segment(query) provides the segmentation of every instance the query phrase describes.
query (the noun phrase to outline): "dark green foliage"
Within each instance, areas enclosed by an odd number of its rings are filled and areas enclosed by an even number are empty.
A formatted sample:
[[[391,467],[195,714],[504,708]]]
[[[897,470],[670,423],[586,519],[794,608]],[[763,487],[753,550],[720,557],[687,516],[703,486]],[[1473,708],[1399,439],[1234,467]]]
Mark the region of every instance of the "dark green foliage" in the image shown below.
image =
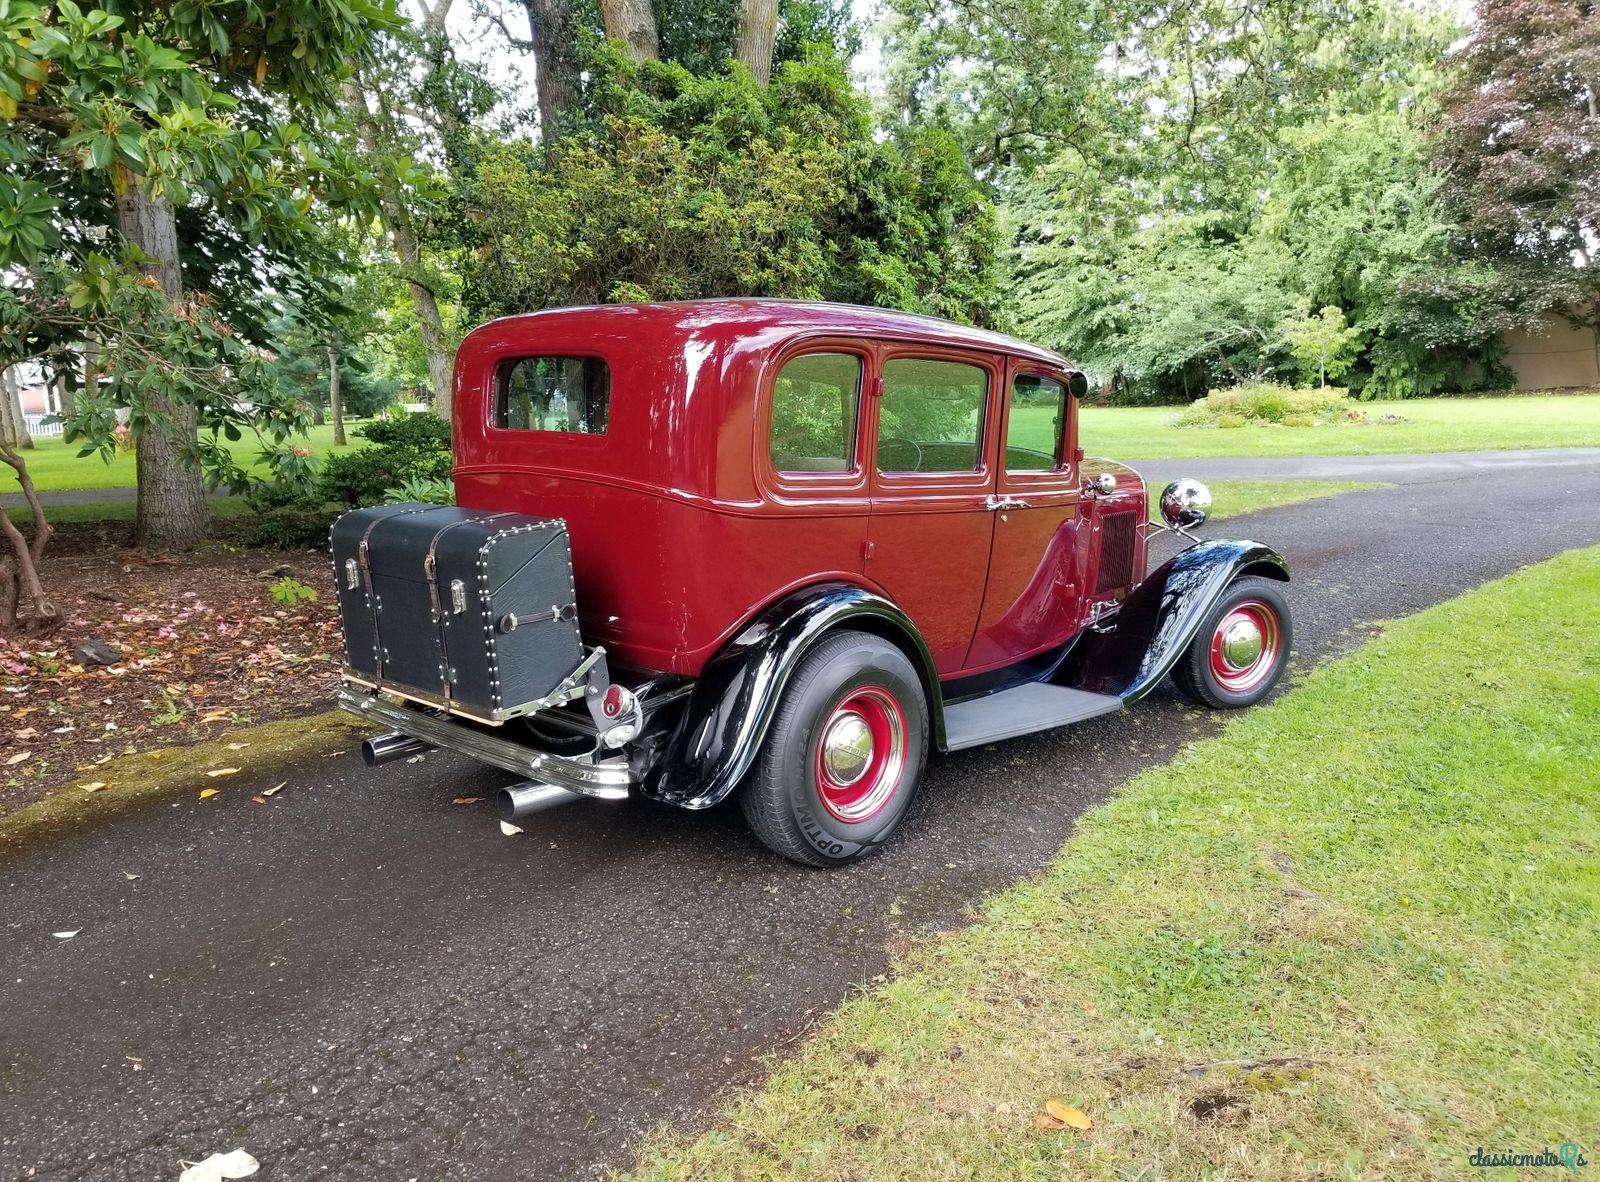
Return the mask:
[[[245,496],[252,512],[243,537],[246,545],[254,547],[277,548],[320,547],[327,544],[329,529],[336,514],[328,509],[319,492],[314,489],[297,488],[282,482],[258,484]]]
[[[467,264],[464,301],[474,318],[564,304],[745,295],[832,299],[905,308],[968,321],[988,321],[993,300],[994,215],[951,137],[931,128],[880,142],[841,62],[827,49],[814,47],[810,57],[780,65],[770,88],[758,87],[743,70],[701,76],[673,63],[635,62],[596,50],[587,95],[586,122],[545,155],[530,145],[492,148],[480,164],[474,203],[481,217],[477,247]]]
[[[327,545],[330,527],[337,514],[320,506],[304,505],[290,505],[267,510],[253,515],[246,529],[244,541],[247,546],[278,549],[301,548],[321,548]]]
[[[331,456],[323,466],[318,489],[322,499],[352,508],[384,502],[387,491],[412,481],[449,480],[452,467],[449,425],[429,414],[412,414],[399,418],[374,422],[360,430],[372,445]]]

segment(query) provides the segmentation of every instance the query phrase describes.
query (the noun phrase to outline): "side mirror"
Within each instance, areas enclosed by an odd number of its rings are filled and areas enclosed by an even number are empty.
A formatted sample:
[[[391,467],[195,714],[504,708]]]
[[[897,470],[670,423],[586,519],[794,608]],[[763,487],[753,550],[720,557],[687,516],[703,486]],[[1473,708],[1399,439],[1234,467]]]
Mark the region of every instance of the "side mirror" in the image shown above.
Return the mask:
[[[1072,397],[1080,400],[1086,396],[1089,389],[1088,378],[1080,372],[1072,371],[1067,378],[1067,390]]]
[[[1184,529],[1197,527],[1205,522],[1212,508],[1212,497],[1206,486],[1199,481],[1185,478],[1170,483],[1162,492],[1159,503],[1162,516],[1168,524],[1176,528]]]

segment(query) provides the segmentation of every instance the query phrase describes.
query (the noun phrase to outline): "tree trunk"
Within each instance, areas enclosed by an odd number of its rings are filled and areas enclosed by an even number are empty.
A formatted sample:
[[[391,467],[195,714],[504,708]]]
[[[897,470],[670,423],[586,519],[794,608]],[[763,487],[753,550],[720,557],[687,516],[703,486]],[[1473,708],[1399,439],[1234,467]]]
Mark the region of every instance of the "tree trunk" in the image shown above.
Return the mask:
[[[9,444],[0,443],[0,461],[13,469],[34,520],[34,535],[30,543],[12,521],[4,508],[0,506],[0,533],[10,545],[11,553],[0,557],[0,632],[11,632],[16,628],[18,607],[22,593],[25,589],[35,612],[27,630],[36,634],[48,633],[60,624],[61,618],[56,608],[45,592],[39,573],[39,568],[46,545],[52,533],[25,461]]]
[[[20,392],[15,367],[7,367],[0,377],[0,439],[15,448],[32,449],[34,445],[20,401]]]
[[[171,400],[153,393],[146,396],[146,423],[138,436],[136,456],[137,488],[135,542],[140,549],[187,549],[206,536],[209,526],[206,498],[197,459],[197,411],[192,404]],[[116,200],[117,227],[125,240],[139,248],[151,261],[140,266],[173,304],[182,299],[182,279],[174,212],[167,198],[151,198],[144,189],[142,176],[122,170],[123,190]]]
[[[420,272],[420,249],[409,213],[392,173],[384,161],[379,126],[358,83],[352,82],[346,86],[346,97],[356,121],[359,136],[378,180],[381,218],[388,232],[410,293],[427,357],[436,413],[448,422],[451,417],[451,360],[436,296]]]
[[[331,337],[327,341],[326,351],[330,368],[329,383],[329,406],[333,427],[333,442],[336,447],[344,447],[347,443],[343,418],[341,394],[341,379],[337,353]]]
[[[650,0],[600,0],[603,25],[607,37],[624,42],[631,56],[637,60],[659,60],[659,42],[656,23]]]
[[[542,142],[549,144],[560,135],[562,116],[572,103],[577,93],[579,75],[571,13],[571,0],[523,0],[531,35],[529,43],[514,42],[532,49],[535,61],[535,77]]]
[[[757,82],[764,87],[769,83],[779,14],[778,0],[741,0],[740,17],[735,56],[746,65]]]

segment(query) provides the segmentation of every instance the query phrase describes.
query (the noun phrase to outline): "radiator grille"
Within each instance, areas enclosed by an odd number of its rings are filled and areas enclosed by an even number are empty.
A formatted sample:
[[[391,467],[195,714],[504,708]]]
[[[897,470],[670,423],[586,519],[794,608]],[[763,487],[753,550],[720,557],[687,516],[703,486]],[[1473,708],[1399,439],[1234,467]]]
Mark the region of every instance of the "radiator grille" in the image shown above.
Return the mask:
[[[1106,515],[1102,523],[1099,568],[1096,586],[1097,593],[1127,586],[1132,580],[1136,539],[1136,513],[1131,511]]]

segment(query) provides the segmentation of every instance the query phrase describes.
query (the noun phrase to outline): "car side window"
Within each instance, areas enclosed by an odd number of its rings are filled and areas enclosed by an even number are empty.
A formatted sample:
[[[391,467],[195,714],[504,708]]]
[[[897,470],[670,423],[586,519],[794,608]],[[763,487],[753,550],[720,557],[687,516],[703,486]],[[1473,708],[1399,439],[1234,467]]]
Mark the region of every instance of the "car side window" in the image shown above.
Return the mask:
[[[504,362],[498,370],[494,425],[501,429],[591,434],[605,434],[608,425],[610,392],[609,366],[599,357],[538,356]]]
[[[1006,471],[1011,472],[1043,472],[1057,470],[1062,464],[1063,427],[1067,412],[1067,388],[1061,381],[1040,375],[1018,374],[1013,385],[1006,432]]]
[[[980,466],[982,425],[988,385],[988,371],[976,365],[937,359],[893,358],[884,365],[878,429],[878,470],[887,473],[976,471]]]
[[[783,365],[773,382],[769,453],[774,470],[783,473],[847,472],[855,466],[862,368],[860,357],[845,353],[814,353],[797,356]]]

